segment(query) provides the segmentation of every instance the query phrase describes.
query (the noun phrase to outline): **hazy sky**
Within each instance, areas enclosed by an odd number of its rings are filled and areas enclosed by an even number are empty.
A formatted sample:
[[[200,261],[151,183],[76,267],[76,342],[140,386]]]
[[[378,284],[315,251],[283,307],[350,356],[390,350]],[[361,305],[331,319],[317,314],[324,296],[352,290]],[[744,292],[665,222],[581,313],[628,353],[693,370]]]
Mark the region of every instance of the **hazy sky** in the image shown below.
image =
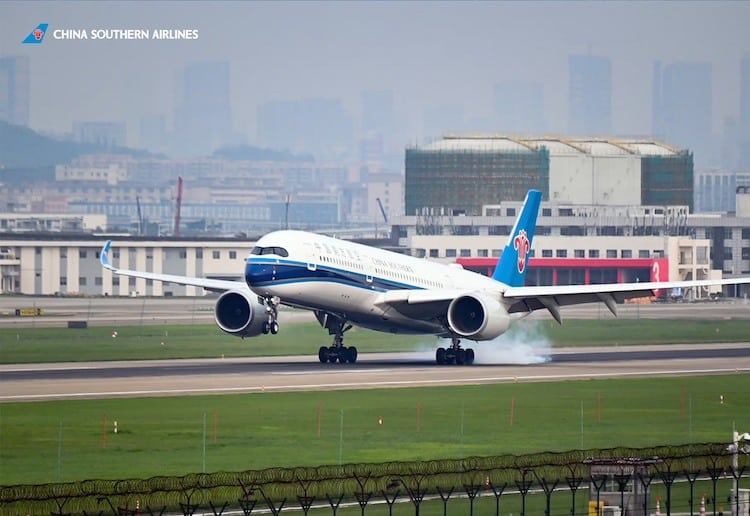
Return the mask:
[[[185,62],[200,60],[229,60],[231,64],[231,100],[235,128],[254,139],[256,105],[269,100],[286,100],[316,96],[342,99],[346,108],[358,117],[363,89],[393,89],[397,110],[405,137],[419,140],[424,107],[434,104],[463,104],[466,118],[487,118],[493,110],[493,85],[500,80],[530,80],[544,83],[546,122],[553,133],[567,129],[568,54],[579,53],[610,56],[613,70],[613,128],[617,134],[643,134],[651,131],[651,90],[653,61],[710,61],[713,66],[714,132],[718,132],[726,116],[737,116],[739,100],[739,62],[743,53],[750,52],[750,2],[346,2],[16,2],[0,1],[0,55],[25,54],[31,57],[31,126],[36,129],[69,131],[74,120],[127,120],[131,144],[141,114],[166,113],[171,117],[179,90],[176,80]],[[195,28],[200,39],[184,41],[60,41],[47,36],[42,45],[21,45],[21,41],[38,23],[49,22],[50,28]]]

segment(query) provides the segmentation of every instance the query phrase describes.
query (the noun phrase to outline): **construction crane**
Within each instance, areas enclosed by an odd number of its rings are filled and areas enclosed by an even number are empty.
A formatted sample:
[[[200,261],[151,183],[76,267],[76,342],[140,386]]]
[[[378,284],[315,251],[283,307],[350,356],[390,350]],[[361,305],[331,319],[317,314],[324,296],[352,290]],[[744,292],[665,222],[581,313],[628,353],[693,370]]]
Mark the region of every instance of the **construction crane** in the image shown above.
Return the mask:
[[[182,196],[183,188],[183,180],[181,176],[178,176],[178,183],[176,205],[175,225],[174,230],[174,236],[179,237],[180,233],[181,213]]]
[[[143,218],[140,204],[140,200],[139,196],[136,196],[137,211],[138,219],[138,236],[141,236],[143,232]]]
[[[379,197],[377,197],[376,200],[380,210],[385,223],[387,224],[388,222],[387,216],[381,201]]]

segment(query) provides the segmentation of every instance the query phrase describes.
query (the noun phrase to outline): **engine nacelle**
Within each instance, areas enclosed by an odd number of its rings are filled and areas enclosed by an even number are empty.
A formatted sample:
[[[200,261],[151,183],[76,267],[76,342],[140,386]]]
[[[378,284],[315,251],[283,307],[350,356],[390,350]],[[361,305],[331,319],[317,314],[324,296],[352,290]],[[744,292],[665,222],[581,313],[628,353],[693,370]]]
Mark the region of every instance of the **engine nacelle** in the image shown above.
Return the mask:
[[[231,335],[241,337],[250,337],[260,335],[263,331],[263,325],[267,320],[265,306],[258,301],[257,295],[249,292],[235,290],[224,292],[218,299],[215,306],[215,320],[220,329]]]
[[[477,341],[494,339],[509,329],[510,317],[505,308],[500,302],[491,298],[475,294],[469,294],[454,299],[449,306],[447,314],[449,328],[458,335]]]

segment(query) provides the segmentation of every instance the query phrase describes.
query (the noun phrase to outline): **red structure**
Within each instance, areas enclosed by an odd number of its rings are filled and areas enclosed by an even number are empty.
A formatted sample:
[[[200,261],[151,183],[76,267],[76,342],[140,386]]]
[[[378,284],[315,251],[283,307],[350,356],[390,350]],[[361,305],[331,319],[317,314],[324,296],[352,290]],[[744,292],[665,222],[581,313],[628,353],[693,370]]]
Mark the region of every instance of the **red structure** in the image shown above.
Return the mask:
[[[669,281],[669,270],[668,259],[663,258],[602,259],[598,258],[530,258],[529,263],[529,268],[526,279],[526,286],[541,285],[581,285],[609,283],[664,281]],[[460,258],[455,261],[465,269],[491,276],[497,263],[497,258]]]

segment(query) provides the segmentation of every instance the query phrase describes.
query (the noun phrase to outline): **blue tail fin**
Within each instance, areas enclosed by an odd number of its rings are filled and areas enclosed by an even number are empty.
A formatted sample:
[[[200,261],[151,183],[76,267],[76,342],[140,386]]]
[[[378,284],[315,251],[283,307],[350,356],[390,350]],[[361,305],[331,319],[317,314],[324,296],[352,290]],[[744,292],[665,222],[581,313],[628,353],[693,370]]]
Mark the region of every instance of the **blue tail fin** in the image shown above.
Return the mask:
[[[530,252],[542,195],[540,191],[530,190],[527,195],[520,213],[492,277],[495,280],[514,287],[523,286],[528,264],[528,256]]]

